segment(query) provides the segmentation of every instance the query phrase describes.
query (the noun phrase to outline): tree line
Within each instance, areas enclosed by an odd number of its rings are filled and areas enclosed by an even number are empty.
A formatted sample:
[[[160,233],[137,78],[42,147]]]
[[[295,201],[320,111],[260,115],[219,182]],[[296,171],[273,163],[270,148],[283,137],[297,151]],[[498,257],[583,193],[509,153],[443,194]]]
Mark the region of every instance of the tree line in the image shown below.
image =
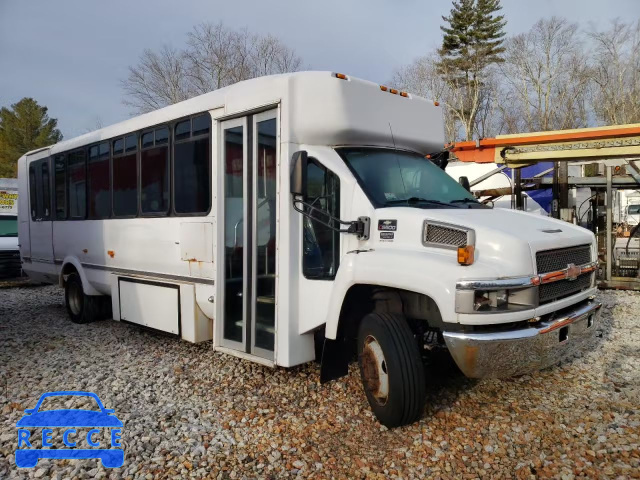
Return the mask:
[[[468,140],[512,133],[578,128],[601,124],[624,124],[640,122],[640,20],[628,22],[615,20],[604,30],[585,30],[563,18],[554,17],[540,19],[526,32],[508,37],[504,34],[505,19],[500,13],[500,0],[455,0],[449,16],[444,18],[442,46],[394,72],[391,83],[397,87],[437,101],[444,107],[445,129],[447,141]]]
[[[445,131],[448,141],[489,137],[498,134],[576,128],[599,124],[640,123],[640,20],[626,22],[616,19],[604,30],[585,30],[563,18],[554,17],[541,19],[527,32],[511,36],[505,34],[506,19],[501,14],[500,0],[454,0],[450,14],[443,17],[441,47],[394,71],[390,85],[439,102],[444,107]],[[125,102],[135,114],[151,111],[247,79],[265,75],[297,71],[303,68],[303,58],[274,35],[256,35],[245,29],[232,29],[221,23],[202,23],[187,34],[184,48],[177,48],[167,45],[157,50],[145,49],[137,64],[130,66],[127,77],[121,80]],[[47,109],[31,98],[25,98],[8,108],[0,108],[0,177],[15,177],[17,159],[28,151],[55,143],[63,139],[55,118],[49,118]]]

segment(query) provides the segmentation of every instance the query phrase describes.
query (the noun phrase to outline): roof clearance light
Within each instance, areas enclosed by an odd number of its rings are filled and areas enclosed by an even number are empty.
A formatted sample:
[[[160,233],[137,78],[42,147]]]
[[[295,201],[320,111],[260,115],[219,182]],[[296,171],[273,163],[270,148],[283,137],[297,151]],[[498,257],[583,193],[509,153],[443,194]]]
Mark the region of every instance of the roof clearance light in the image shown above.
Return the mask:
[[[434,102],[434,106],[436,106],[436,107],[440,105],[439,102],[435,101]]]
[[[339,79],[348,80],[348,78],[345,74],[339,73],[335,73],[334,76]]]
[[[394,94],[398,94],[399,93],[397,89],[392,89],[394,88],[390,89],[390,93]]]
[[[388,91],[388,87],[383,85],[380,85],[380,89],[385,92]]]
[[[406,92],[400,92],[400,96],[407,98],[409,97],[408,93]]]

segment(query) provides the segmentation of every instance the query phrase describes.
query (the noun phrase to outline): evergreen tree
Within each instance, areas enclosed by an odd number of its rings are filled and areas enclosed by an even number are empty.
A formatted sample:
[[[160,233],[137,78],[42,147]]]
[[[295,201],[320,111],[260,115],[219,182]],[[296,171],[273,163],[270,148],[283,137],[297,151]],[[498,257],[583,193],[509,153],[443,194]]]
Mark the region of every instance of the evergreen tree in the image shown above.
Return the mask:
[[[57,128],[57,119],[48,118],[47,107],[41,106],[32,98],[25,97],[10,108],[3,107],[0,111],[0,177],[15,177],[17,173],[17,160],[25,153],[31,150],[51,145],[58,142],[62,139],[62,134]]]
[[[504,52],[503,41],[505,35],[504,28],[506,22],[503,15],[496,14],[501,10],[500,0],[454,0],[452,9],[448,17],[442,17],[446,24],[440,27],[444,34],[440,51],[439,72],[451,87],[460,91],[459,103],[448,106],[463,125],[467,141],[472,139],[475,121],[483,95],[484,76],[487,69],[491,64],[502,62],[501,54]]]

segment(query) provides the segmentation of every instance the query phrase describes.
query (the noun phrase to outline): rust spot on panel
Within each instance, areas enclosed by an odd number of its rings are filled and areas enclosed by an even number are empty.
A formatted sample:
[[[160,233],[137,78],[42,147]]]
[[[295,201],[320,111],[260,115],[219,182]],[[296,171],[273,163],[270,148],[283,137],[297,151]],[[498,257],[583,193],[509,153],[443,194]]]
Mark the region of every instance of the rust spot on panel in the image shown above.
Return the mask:
[[[88,249],[83,249],[82,252],[86,254],[88,253]]]
[[[110,256],[108,257],[114,258],[115,254],[116,253],[112,250],[108,250],[107,253]]]

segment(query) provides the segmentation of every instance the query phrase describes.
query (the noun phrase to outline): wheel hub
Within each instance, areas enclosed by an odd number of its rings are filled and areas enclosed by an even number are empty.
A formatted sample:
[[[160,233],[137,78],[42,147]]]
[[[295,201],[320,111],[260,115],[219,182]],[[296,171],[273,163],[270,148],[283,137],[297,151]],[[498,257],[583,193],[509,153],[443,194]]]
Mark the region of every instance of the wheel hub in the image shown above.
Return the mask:
[[[375,337],[369,335],[365,340],[362,353],[362,366],[364,382],[365,387],[375,399],[378,404],[385,405],[387,401],[389,393],[389,379],[386,361],[381,346]]]
[[[69,306],[71,310],[74,315],[79,315],[82,310],[82,294],[81,287],[76,283],[71,283],[69,290]]]

